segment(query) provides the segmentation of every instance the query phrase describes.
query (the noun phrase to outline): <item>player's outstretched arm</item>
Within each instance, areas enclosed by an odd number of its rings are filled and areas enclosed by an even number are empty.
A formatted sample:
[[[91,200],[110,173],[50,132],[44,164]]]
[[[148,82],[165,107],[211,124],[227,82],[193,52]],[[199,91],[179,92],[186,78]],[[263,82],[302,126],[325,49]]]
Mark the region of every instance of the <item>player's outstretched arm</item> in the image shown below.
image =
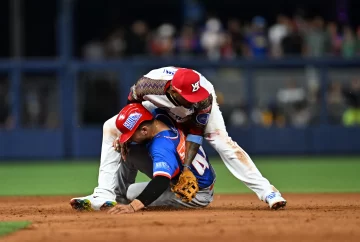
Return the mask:
[[[161,194],[169,187],[170,182],[170,178],[166,176],[162,176],[160,175],[155,177],[149,182],[149,183],[141,194],[128,205],[120,204],[117,205],[111,209],[108,213],[113,214],[118,214],[133,213],[140,210],[149,205],[162,195]]]
[[[149,95],[164,95],[169,82],[168,80],[157,80],[142,76],[130,89],[130,91],[127,99],[127,103],[141,102],[144,101],[144,96]]]

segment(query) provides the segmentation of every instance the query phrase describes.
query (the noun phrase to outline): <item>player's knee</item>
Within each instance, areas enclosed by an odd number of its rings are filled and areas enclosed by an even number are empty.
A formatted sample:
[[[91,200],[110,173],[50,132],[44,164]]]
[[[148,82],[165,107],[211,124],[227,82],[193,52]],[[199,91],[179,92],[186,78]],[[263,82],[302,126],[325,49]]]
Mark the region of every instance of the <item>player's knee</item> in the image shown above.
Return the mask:
[[[132,185],[130,185],[127,191],[126,196],[129,201],[133,201],[139,194],[132,189]]]

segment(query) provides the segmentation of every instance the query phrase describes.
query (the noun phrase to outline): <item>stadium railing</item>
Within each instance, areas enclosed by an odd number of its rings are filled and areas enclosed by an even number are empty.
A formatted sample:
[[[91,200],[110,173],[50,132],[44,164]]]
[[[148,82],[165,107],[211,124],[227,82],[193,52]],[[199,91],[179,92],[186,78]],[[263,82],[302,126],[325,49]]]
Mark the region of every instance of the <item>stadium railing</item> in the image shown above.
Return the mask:
[[[317,59],[249,60],[221,61],[170,59],[153,59],[146,58],[115,61],[89,62],[62,59],[56,60],[0,60],[0,72],[7,75],[10,83],[11,113],[14,118],[14,129],[6,130],[0,130],[0,156],[1,160],[10,159],[44,158],[48,159],[94,157],[100,155],[102,134],[102,127],[78,127],[76,100],[77,87],[76,83],[80,72],[110,71],[118,75],[118,89],[122,97],[126,97],[130,86],[146,71],[163,66],[178,66],[189,67],[199,70],[217,70],[222,69],[241,70],[241,79],[243,83],[241,87],[235,84],[234,88],[246,93],[246,101],[249,110],[253,110],[257,102],[256,85],[262,85],[257,76],[263,70],[270,70],[276,78],[277,73],[284,78],[292,73],[291,70],[296,69],[304,70],[309,67],[317,70],[320,87],[320,120],[318,124],[301,128],[287,127],[279,128],[273,127],[267,128],[258,126],[251,123],[245,127],[228,127],[230,135],[246,150],[252,154],[334,154],[341,153],[351,154],[360,153],[360,128],[344,127],[340,125],[332,125],[327,122],[326,93],[327,86],[331,81],[331,73],[338,70],[342,73],[358,68],[360,59],[344,60],[332,58]],[[21,84],[24,73],[47,73],[54,72],[59,85],[60,101],[60,125],[58,129],[28,129],[21,127]],[[221,90],[222,80],[208,78]],[[125,98],[120,99],[121,106],[125,104]],[[214,154],[213,150],[209,149],[210,153]]]

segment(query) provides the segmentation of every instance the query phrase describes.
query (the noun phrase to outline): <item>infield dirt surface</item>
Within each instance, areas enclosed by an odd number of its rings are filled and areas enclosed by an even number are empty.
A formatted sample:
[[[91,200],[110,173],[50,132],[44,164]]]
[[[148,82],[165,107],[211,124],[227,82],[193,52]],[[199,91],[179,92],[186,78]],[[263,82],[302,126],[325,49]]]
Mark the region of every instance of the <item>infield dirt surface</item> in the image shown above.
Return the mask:
[[[165,241],[169,242],[184,241],[222,241],[285,241],[289,242],[304,241],[360,241],[360,194],[283,194],[288,201],[286,210],[272,211],[253,194],[250,195],[216,195],[213,203],[207,209],[176,211],[152,210],[123,215],[109,215],[105,212],[79,212],[72,210],[69,204],[70,196],[44,197],[0,197],[0,221],[13,221],[24,220],[31,221],[32,225],[28,228],[0,238],[0,241],[116,241],[124,242],[129,241]]]

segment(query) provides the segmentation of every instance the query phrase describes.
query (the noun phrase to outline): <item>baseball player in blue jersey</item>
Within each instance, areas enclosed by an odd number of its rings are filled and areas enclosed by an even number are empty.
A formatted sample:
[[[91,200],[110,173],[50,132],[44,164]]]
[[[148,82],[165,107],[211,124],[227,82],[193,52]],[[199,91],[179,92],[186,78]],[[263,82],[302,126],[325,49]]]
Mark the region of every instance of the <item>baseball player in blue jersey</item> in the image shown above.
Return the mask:
[[[131,143],[128,147],[128,152],[126,157],[126,161],[122,161],[118,171],[116,192],[118,204],[108,212],[113,214],[122,213],[132,213],[148,206],[160,206],[185,207],[194,208],[207,206],[213,199],[213,187],[215,179],[215,173],[202,147],[201,146],[191,166],[188,167],[196,177],[199,186],[199,190],[190,202],[184,202],[171,191],[171,184],[176,183],[180,173],[182,172],[185,155],[185,143],[186,139],[182,131],[177,128],[166,112],[159,109],[155,109],[153,115],[139,103],[128,105],[121,110],[116,119],[116,126],[122,134],[120,138],[120,144]],[[138,183],[134,183],[136,175],[139,170],[151,178],[151,182]],[[84,203],[79,205],[84,208]],[[84,202],[83,199],[78,202]]]

